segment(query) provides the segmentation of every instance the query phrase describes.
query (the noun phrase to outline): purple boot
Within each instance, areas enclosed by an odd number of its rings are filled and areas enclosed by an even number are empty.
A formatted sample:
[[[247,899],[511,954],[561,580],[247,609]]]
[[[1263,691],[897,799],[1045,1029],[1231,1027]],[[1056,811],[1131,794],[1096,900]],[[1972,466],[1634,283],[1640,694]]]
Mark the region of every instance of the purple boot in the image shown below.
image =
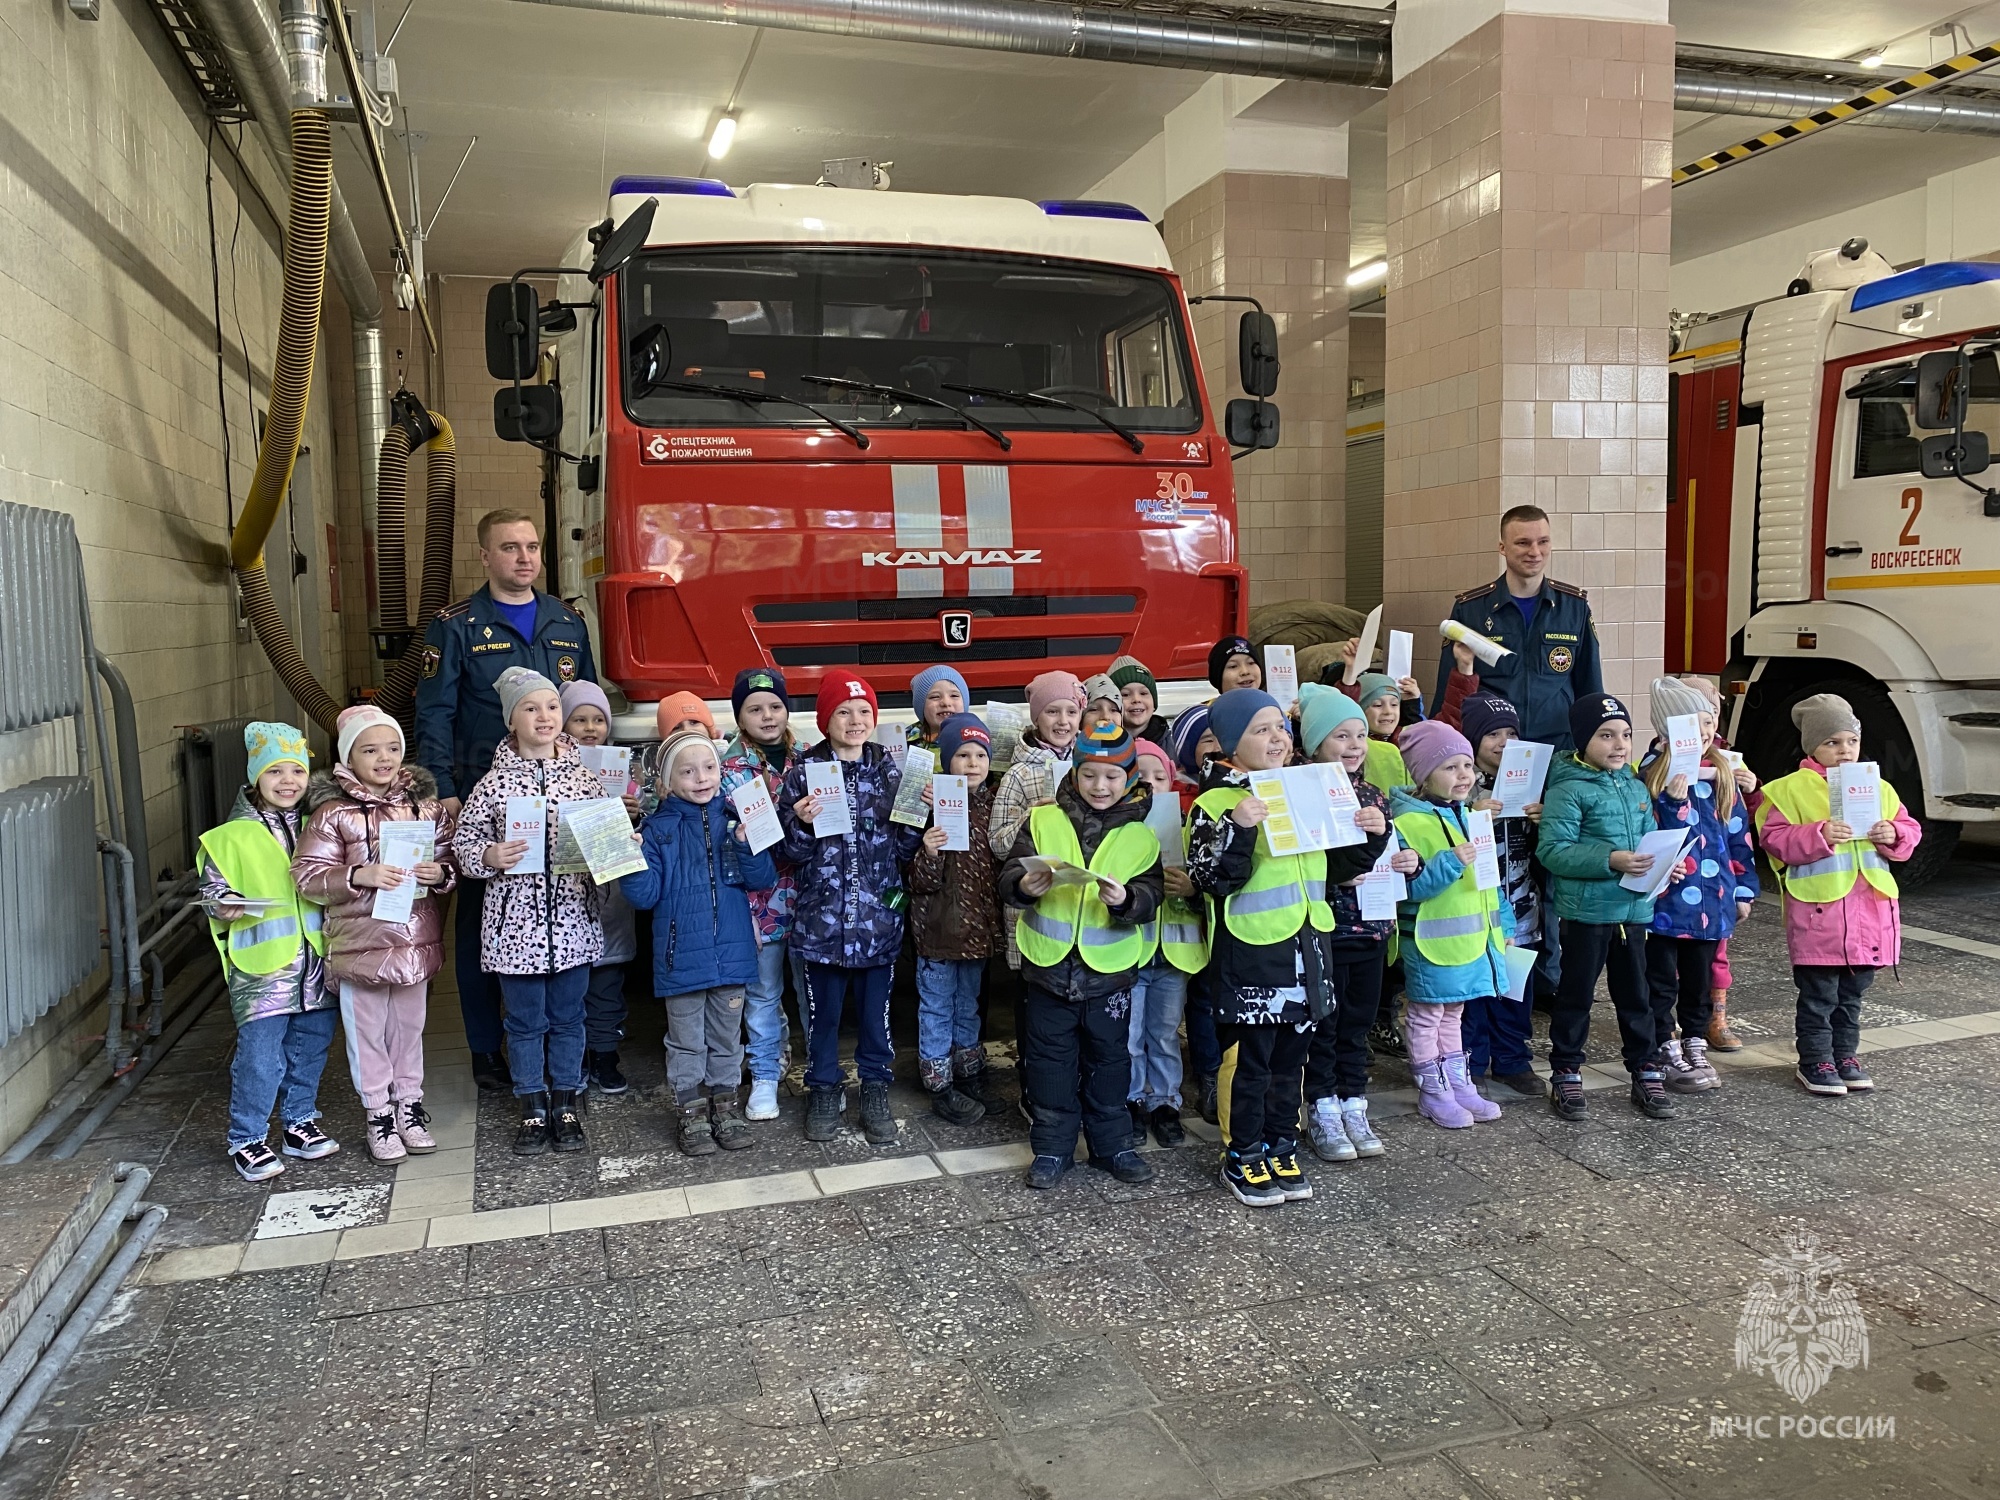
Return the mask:
[[[1418,1108],[1421,1115],[1443,1128],[1454,1129],[1472,1127],[1475,1118],[1456,1100],[1442,1059],[1433,1059],[1420,1064],[1412,1061],[1412,1069],[1420,1095]]]
[[[1460,1053],[1441,1058],[1448,1085],[1458,1105],[1467,1112],[1475,1122],[1489,1122],[1500,1118],[1502,1112],[1500,1106],[1481,1095],[1470,1077],[1468,1054]]]

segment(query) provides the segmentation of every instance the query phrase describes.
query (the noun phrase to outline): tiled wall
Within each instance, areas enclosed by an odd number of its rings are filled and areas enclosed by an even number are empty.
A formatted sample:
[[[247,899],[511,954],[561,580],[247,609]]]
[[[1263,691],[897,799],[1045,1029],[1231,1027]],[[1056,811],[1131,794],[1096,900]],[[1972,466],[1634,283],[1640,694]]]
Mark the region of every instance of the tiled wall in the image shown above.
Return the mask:
[[[1230,172],[1216,176],[1169,207],[1163,225],[1169,253],[1190,297],[1218,291],[1258,297],[1278,323],[1282,371],[1276,401],[1283,413],[1280,447],[1244,459],[1235,466],[1241,559],[1250,572],[1253,604],[1303,597],[1340,601],[1344,586],[1345,422],[1349,182],[1345,178]],[[1195,332],[1210,397],[1219,412],[1228,399],[1243,394],[1237,378],[1237,325],[1243,306],[1223,303],[1194,308]]]
[[[1401,80],[1390,90],[1385,592],[1397,622],[1434,630],[1455,592],[1498,575],[1496,518],[1514,504],[1533,503],[1550,512],[1557,553],[1551,574],[1589,589],[1611,691],[1630,696],[1658,672],[1664,635],[1663,552],[1668,434],[1666,381],[1673,48],[1670,26],[1503,14]]]

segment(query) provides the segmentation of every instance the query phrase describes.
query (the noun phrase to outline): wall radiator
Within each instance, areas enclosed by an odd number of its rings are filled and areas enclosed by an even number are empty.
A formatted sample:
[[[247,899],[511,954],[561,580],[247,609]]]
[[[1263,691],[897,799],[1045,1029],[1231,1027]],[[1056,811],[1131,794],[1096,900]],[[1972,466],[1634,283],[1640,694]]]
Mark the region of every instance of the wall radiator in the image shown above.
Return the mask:
[[[87,777],[43,778],[0,794],[0,1040],[12,1040],[88,977],[98,962],[100,869],[94,792]]]
[[[180,749],[184,792],[186,857],[188,869],[199,869],[198,839],[206,832],[224,822],[247,777],[247,754],[243,732],[251,721],[245,717],[183,727]]]

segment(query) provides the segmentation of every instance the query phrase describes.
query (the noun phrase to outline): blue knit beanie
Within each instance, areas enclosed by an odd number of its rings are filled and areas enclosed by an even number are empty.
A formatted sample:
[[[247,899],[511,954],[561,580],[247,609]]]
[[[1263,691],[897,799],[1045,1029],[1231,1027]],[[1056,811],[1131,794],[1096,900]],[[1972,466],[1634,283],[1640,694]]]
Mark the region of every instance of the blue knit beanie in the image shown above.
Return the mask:
[[[1301,745],[1308,756],[1313,755],[1324,740],[1339,724],[1350,719],[1365,724],[1365,717],[1358,703],[1337,688],[1317,683],[1304,683],[1300,689],[1301,722],[1300,727]]]
[[[962,713],[948,717],[940,727],[937,746],[939,770],[949,772],[951,760],[962,745],[975,744],[985,749],[990,757],[992,749],[990,732],[982,719],[968,713]]]
[[[1274,697],[1260,689],[1240,688],[1223,693],[1209,705],[1209,727],[1213,730],[1225,756],[1232,755],[1254,718],[1265,708],[1283,710]]]
[[[1168,747],[1181,771],[1190,778],[1199,779],[1202,770],[1196,760],[1196,747],[1209,726],[1209,710],[1207,705],[1196,705],[1182,712],[1170,726]]]
[[[759,692],[769,693],[789,704],[786,681],[781,671],[774,667],[759,666],[743,669],[736,676],[731,695],[732,712],[739,716],[748,697]]]
[[[914,674],[911,680],[912,709],[920,721],[923,717],[925,700],[932,688],[942,682],[948,682],[959,690],[962,709],[970,706],[971,694],[965,679],[955,668],[944,664],[937,664],[925,668]]]

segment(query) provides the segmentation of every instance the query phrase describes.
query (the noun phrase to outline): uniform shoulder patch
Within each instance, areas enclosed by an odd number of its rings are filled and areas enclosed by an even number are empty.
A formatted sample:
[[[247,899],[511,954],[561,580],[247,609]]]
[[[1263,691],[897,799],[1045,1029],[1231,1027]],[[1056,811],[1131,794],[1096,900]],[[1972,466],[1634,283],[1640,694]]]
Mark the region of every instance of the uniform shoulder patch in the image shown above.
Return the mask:
[[[439,611],[436,618],[443,620],[455,619],[464,616],[469,610],[471,600],[467,599],[452,604]]]
[[[1557,592],[1583,600],[1587,601],[1587,591],[1577,586],[1559,580],[1549,579],[1549,586]]]

